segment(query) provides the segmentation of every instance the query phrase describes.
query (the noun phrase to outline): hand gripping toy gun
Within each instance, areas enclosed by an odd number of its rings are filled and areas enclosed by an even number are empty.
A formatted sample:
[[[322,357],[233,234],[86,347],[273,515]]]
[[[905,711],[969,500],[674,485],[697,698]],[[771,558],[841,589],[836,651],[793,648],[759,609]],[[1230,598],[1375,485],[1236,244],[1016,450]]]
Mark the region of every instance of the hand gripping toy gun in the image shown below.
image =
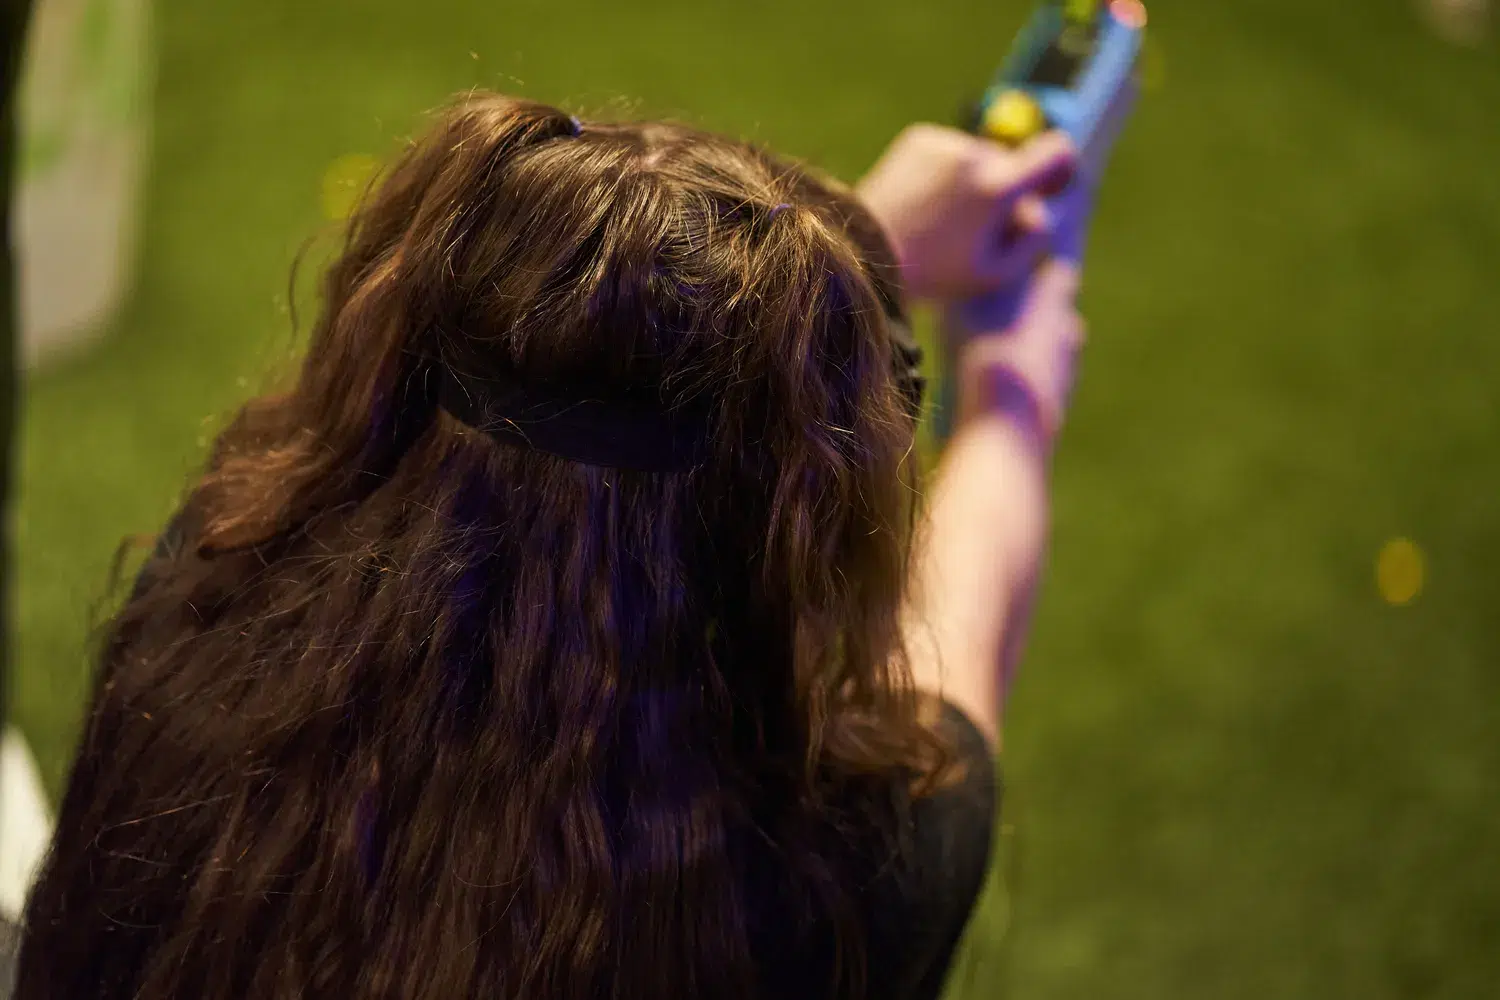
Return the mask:
[[[1079,152],[1073,187],[1083,189],[1063,193],[1054,202],[1055,217],[1066,211],[1088,211],[1092,191],[1104,169],[1113,144],[1134,105],[1137,89],[1137,70],[1148,15],[1140,0],[1049,0],[1043,3],[1017,38],[1007,59],[965,123],[973,133],[1015,146],[1051,128],[1068,133]],[[1013,325],[1025,297],[1026,288],[1011,289],[957,306],[957,320],[972,329],[1003,330]],[[1053,249],[1055,254],[1081,260],[1087,219],[1073,220],[1065,227],[1077,238]],[[940,438],[945,438],[952,412],[951,399],[947,392],[937,415]],[[947,379],[945,388],[951,393],[953,379]]]

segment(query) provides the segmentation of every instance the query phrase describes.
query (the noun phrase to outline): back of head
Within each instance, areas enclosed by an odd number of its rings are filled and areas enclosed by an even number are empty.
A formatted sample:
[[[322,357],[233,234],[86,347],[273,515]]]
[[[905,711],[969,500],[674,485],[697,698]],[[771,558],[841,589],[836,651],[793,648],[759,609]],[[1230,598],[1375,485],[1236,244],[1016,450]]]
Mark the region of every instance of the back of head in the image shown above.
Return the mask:
[[[147,567],[150,580],[109,624],[87,733],[61,811],[55,849],[30,906],[20,997],[729,997],[757,990],[754,960],[777,905],[853,940],[852,899],[828,845],[839,789],[857,780],[926,771],[933,746],[917,723],[897,630],[910,499],[902,473],[913,442],[883,317],[897,296],[889,254],[869,218],[840,186],[744,145],[674,124],[577,124],[555,108],[479,94],[454,105],[367,196],[326,279],[324,309],[294,386],[248,404],[221,438],[179,521],[182,544]],[[457,421],[437,388],[455,373],[474,373],[583,400],[644,404],[692,436],[693,461],[664,471],[589,465]],[[760,855],[777,858],[776,901],[749,874]]]

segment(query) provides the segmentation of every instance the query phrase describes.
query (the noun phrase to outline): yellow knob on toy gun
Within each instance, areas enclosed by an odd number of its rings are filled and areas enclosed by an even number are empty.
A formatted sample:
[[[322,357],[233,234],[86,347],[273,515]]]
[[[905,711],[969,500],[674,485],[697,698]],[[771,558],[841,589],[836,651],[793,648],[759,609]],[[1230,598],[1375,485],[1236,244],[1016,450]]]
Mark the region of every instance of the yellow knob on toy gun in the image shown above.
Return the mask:
[[[980,125],[980,132],[989,138],[1011,145],[1020,145],[1046,129],[1046,119],[1039,105],[1029,94],[1020,90],[1008,90],[1001,93],[984,112]]]

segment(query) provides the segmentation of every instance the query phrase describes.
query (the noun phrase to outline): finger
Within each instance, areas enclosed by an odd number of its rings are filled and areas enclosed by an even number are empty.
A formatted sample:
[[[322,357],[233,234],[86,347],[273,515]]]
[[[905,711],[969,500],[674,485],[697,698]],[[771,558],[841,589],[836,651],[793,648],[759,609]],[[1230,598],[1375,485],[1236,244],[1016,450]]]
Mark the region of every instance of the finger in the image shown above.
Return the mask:
[[[1034,295],[1040,300],[1069,304],[1076,295],[1081,283],[1081,276],[1079,268],[1071,262],[1060,260],[1049,260],[1038,271],[1034,287]]]
[[[1075,314],[1075,301],[1080,283],[1080,271],[1071,261],[1050,259],[1039,268],[1033,281],[1023,315],[1036,317],[1049,315],[1068,316]]]
[[[1012,227],[1020,233],[1027,234],[1047,233],[1053,229],[1053,215],[1046,202],[1041,196],[1034,194],[1024,194],[1016,202],[1011,217]]]
[[[1014,149],[990,144],[991,155],[985,157],[979,171],[978,182],[982,191],[991,197],[1002,199],[1015,198],[1031,192],[1047,195],[1061,191],[1071,178],[1076,162],[1076,150],[1070,138],[1062,131],[1050,131]]]
[[[992,244],[984,247],[974,267],[974,278],[980,287],[988,289],[1017,281],[1033,271],[1053,241],[1057,220],[1054,212],[1040,195],[1026,194],[1011,206],[1001,208],[1002,219]]]
[[[1018,282],[1034,271],[1049,252],[1053,241],[1052,229],[1049,224],[1038,230],[1014,232],[1008,236],[1002,236],[997,245],[991,248],[981,259],[975,269],[975,279],[986,288],[999,288]]]

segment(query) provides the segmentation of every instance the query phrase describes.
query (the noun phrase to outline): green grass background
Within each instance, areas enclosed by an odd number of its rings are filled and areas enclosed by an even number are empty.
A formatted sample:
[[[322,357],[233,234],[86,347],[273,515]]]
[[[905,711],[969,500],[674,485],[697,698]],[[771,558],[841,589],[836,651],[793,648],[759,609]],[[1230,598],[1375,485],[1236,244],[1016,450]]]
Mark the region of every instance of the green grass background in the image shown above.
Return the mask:
[[[1054,559],[1032,646],[1012,704],[1005,765],[1011,785],[997,871],[953,980],[955,998],[1478,998],[1500,991],[1500,301],[1500,60],[1438,42],[1403,0],[1156,0],[1151,12],[1166,71],[1120,146],[1099,210],[1084,303],[1093,329],[1075,412],[1057,461]],[[329,162],[348,153],[388,154],[450,92],[491,86],[594,112],[626,98],[641,115],[670,114],[764,141],[854,179],[905,122],[949,117],[990,71],[1025,13],[1020,2],[772,0],[761,2],[167,0],[157,4],[153,168],[147,188],[138,281],[120,320],[95,351],[37,374],[27,388],[16,546],[14,709],[55,792],[64,776],[86,686],[85,629],[115,544],[128,532],[156,530],[202,452],[205,432],[290,344],[285,275],[298,245],[319,227],[320,180]],[[1375,553],[1393,536],[1413,537],[1428,555],[1429,584],[1413,606],[1389,608],[1374,588]]]

